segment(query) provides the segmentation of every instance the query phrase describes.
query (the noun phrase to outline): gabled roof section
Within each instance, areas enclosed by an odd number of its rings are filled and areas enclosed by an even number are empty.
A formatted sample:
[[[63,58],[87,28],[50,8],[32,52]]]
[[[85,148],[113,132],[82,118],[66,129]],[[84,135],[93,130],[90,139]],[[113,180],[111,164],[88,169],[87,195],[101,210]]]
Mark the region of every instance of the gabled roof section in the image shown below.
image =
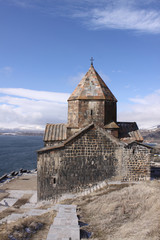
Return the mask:
[[[113,121],[109,123],[104,126],[105,129],[119,129],[119,126]]]
[[[82,136],[82,135],[95,127],[94,123],[91,123],[91,124],[77,132],[66,140],[61,143],[57,145],[49,146],[42,148],[36,152],[38,153],[42,153],[50,151],[59,149],[63,148],[68,144],[75,141],[76,138],[77,140],[77,138]],[[113,136],[109,133],[106,132],[103,128],[97,127],[95,128],[102,134],[108,138],[113,142],[118,145],[121,144],[125,145],[124,144],[126,143],[120,141],[119,139]]]
[[[136,123],[137,122],[117,122],[117,124],[119,127],[119,138],[123,141],[127,143],[133,142],[134,141],[143,142],[143,138],[140,132]]]
[[[94,127],[94,124],[93,123],[84,128],[79,131],[66,140],[64,142],[54,146],[49,146],[42,148],[36,152],[38,152],[38,153],[50,151],[51,150],[63,148],[65,145],[69,143],[82,134],[86,132],[90,129]]]
[[[68,101],[75,100],[85,99],[88,100],[94,99],[101,100],[105,100],[110,101],[117,102],[117,100],[105,83],[100,76],[96,71],[93,66],[92,63],[91,65],[88,72],[86,74],[82,79],[74,91],[69,98]]]
[[[57,141],[66,140],[67,136],[67,129],[66,124],[47,124],[45,129],[44,140],[45,142],[50,141]]]

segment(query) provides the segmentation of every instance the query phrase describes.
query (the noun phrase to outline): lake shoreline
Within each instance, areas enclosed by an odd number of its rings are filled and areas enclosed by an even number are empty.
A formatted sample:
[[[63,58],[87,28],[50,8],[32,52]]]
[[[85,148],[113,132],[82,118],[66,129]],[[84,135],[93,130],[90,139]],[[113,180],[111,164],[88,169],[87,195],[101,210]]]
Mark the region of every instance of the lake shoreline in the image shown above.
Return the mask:
[[[37,166],[37,150],[43,147],[44,146],[43,141],[43,137],[41,136],[20,136],[0,135],[0,177],[6,174],[8,175],[12,172],[18,172],[21,170],[19,169],[24,169],[31,170],[36,168]]]
[[[17,178],[30,175],[30,176],[34,174],[37,174],[37,169],[28,170],[22,169],[21,168],[18,172],[16,171],[12,171],[12,172],[8,174],[4,174],[4,175],[0,177],[0,186],[10,182]]]

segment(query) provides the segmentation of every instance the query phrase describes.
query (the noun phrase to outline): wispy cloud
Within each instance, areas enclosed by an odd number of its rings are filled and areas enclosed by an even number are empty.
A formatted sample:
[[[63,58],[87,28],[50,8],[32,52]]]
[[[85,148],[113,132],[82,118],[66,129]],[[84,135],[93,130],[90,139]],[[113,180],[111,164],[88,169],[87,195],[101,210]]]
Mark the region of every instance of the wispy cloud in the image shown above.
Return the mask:
[[[92,9],[88,9],[85,11],[80,11],[73,16],[83,19],[85,24],[92,29],[96,30],[99,29],[114,29],[129,30],[133,30],[139,32],[156,33],[160,33],[160,4],[156,2],[158,1],[152,0],[143,1],[139,0],[127,0],[129,1],[123,0],[112,0],[105,2],[103,2],[103,6],[96,7],[93,5]]]
[[[101,71],[99,71],[99,74],[104,81],[106,83],[111,82],[111,81],[110,77]]]
[[[11,74],[13,72],[13,68],[9,66],[5,66],[5,67],[0,68],[0,73],[7,75]]]
[[[154,126],[160,124],[160,89],[151,94],[146,96],[143,98],[131,98],[130,100],[130,104],[128,105],[127,106],[125,110],[119,112],[119,120],[122,121],[136,121],[141,128],[146,128]]]
[[[76,18],[81,20],[85,25],[91,29],[95,30],[100,29],[110,29],[133,30],[139,32],[156,33],[160,33],[160,3],[156,0],[148,0],[144,1],[140,0],[98,0],[84,0],[80,1],[70,0],[60,0],[62,1],[50,0],[5,0],[8,2],[17,6],[22,7],[33,7],[38,9],[43,12],[47,13],[51,15],[55,15]]]
[[[7,0],[5,1],[11,5],[20,6],[18,7],[26,8],[35,7],[38,3],[40,1],[32,0],[34,1],[28,0]]]
[[[84,77],[85,73],[80,72],[75,76],[73,76],[69,77],[69,83],[74,86],[77,86],[81,79]]]
[[[113,73],[122,73],[124,71],[120,70],[112,70]]]
[[[66,103],[67,99],[68,99],[70,94],[68,93],[61,93],[53,92],[39,91],[27,89],[19,88],[0,88],[0,93],[1,93],[14,96],[23,97],[31,99],[38,100],[52,101],[57,102]]]
[[[104,10],[95,9],[91,11],[92,18],[91,16],[90,25],[94,27],[93,28],[97,29],[102,28],[123,29],[124,30],[135,30],[141,32],[160,33],[160,12],[155,10],[147,10],[133,9],[129,9],[125,7],[118,9],[113,9],[107,8]]]
[[[11,128],[24,127],[28,129],[43,129],[48,122],[52,123],[65,122],[67,121],[67,100],[70,94],[66,93],[55,93],[31,90],[27,89],[1,88],[0,91],[1,95],[0,96],[0,127]]]

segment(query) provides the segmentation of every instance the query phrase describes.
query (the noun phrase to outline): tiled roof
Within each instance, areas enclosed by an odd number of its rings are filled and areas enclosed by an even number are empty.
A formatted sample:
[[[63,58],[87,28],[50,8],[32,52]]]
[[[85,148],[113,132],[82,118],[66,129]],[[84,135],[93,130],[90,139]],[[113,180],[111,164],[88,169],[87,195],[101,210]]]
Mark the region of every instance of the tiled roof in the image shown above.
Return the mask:
[[[137,122],[117,122],[117,124],[119,127],[119,138],[124,141],[128,143],[135,140],[139,142],[142,142],[143,140],[143,138],[140,132],[136,123]]]
[[[66,124],[47,124],[45,129],[44,140],[45,142],[48,141],[62,140],[66,140],[67,136],[67,131]]]
[[[96,71],[93,66],[94,65],[91,65],[88,72],[86,74],[82,79],[74,91],[69,98],[68,101],[72,100],[81,99],[95,99],[111,101],[117,102],[117,100],[110,90],[106,85],[102,79]]]
[[[91,124],[77,132],[70,137],[62,143],[61,143],[57,145],[49,146],[42,148],[36,152],[40,153],[50,151],[55,149],[59,149],[65,147],[65,145],[69,144],[71,142],[75,141],[76,138],[81,136],[83,134],[91,129],[93,129],[95,127],[94,123],[91,123]],[[103,128],[99,128],[98,126],[97,130],[102,134],[106,136],[113,142],[117,144],[124,144],[124,143],[119,141],[119,139],[106,132]]]
[[[94,127],[94,124],[93,123],[91,124],[77,132],[77,133],[74,134],[70,137],[64,141],[64,142],[57,145],[52,146],[48,146],[40,149],[41,150],[36,151],[40,153],[41,152],[49,151],[53,149],[57,149],[62,148],[68,143],[72,141],[74,141],[75,138],[79,136],[83,133],[89,130],[89,129]],[[59,125],[57,124],[56,124],[54,125]]]

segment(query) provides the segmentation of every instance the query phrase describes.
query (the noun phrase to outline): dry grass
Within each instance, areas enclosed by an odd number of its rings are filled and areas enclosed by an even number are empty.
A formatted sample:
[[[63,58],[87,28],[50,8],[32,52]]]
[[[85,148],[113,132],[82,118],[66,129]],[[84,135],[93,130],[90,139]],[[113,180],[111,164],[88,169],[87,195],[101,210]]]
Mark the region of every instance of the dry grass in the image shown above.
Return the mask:
[[[24,194],[22,198],[18,199],[17,202],[12,206],[15,208],[20,208],[20,207],[28,202],[32,195],[33,194]]]
[[[0,220],[10,215],[12,215],[10,214],[17,212],[15,213],[24,213],[20,210],[16,210],[15,212],[15,208],[14,207],[10,207],[0,213]]]
[[[159,202],[160,194],[160,183],[156,181],[152,182],[140,183],[136,185],[122,188],[119,185],[117,191],[115,187],[107,191],[107,189],[97,193],[92,194],[86,197],[82,197],[71,202],[79,206],[80,213],[79,213],[82,218],[81,220],[89,224],[86,230],[93,232],[92,239],[105,240],[152,240],[160,240],[160,200]]]
[[[156,181],[144,182],[133,185],[113,185],[108,188],[105,188],[89,195],[72,200],[66,200],[61,203],[66,204],[76,204],[79,210],[78,213],[81,217],[81,221],[88,223],[89,225],[82,228],[93,233],[91,239],[98,240],[160,240],[160,182]],[[30,217],[26,219],[23,219],[11,224],[4,224],[0,226],[0,240],[8,240],[8,234],[17,234],[17,229],[21,234],[26,227],[30,227],[38,222],[43,224],[43,228],[33,235],[31,239],[34,240],[42,240],[46,239],[49,229],[55,215],[55,211],[50,213],[45,214],[40,217]],[[20,201],[18,205],[22,205]],[[23,239],[22,237],[17,240]],[[48,206],[42,206],[45,208]]]
[[[0,192],[0,201],[3,200],[3,199],[8,197],[9,193],[5,192],[1,192],[1,189]],[[2,191],[3,191],[3,190],[2,189]]]
[[[56,214],[55,211],[51,211],[50,213],[47,213],[40,216],[36,216],[28,217],[24,219],[19,219],[18,221],[8,224],[4,224],[0,226],[0,239],[3,240],[9,240],[8,236],[11,235],[17,239],[18,240],[24,239],[27,237],[31,237],[27,239],[34,240],[43,240],[47,238],[47,236],[50,226],[53,222],[53,220]],[[38,230],[36,230],[34,234],[29,234],[24,230],[27,228],[34,230],[37,228],[35,227],[39,224],[42,224],[42,227]]]

